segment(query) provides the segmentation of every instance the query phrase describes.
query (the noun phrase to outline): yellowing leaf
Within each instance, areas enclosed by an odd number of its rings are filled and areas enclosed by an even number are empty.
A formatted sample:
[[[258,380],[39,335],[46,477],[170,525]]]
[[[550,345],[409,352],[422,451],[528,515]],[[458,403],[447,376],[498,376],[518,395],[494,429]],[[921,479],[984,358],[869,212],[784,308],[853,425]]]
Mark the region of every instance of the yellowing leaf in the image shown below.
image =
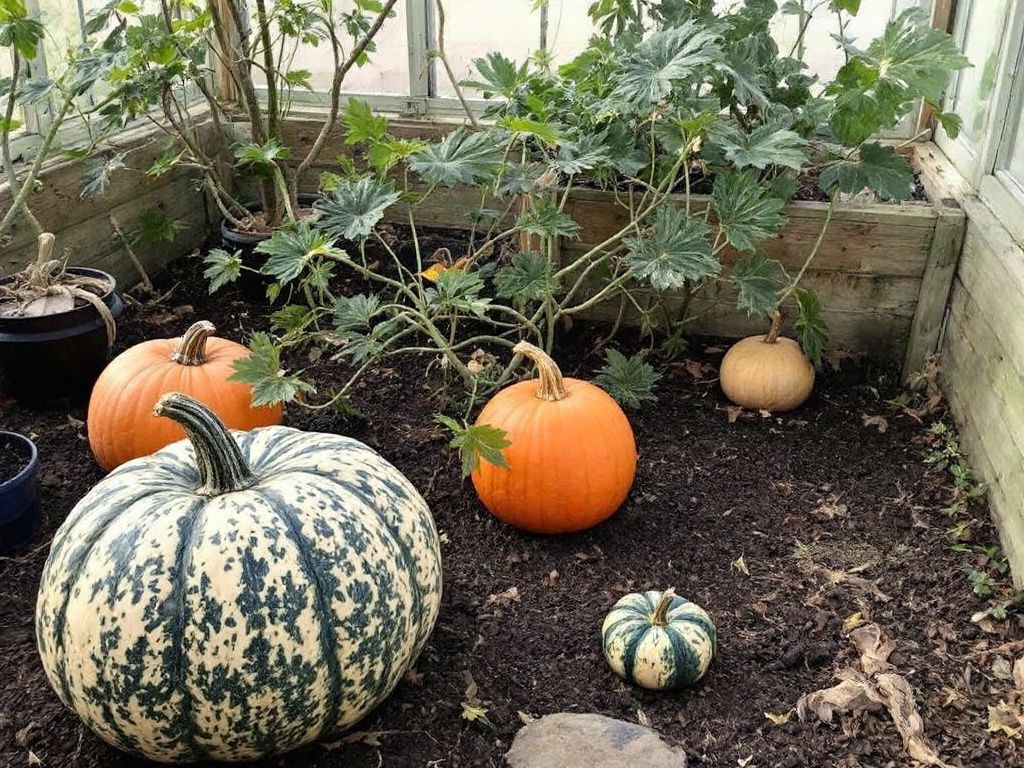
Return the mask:
[[[843,628],[844,632],[849,632],[864,622],[864,618],[862,612],[858,611],[845,618],[843,622]]]
[[[468,264],[468,257],[463,257],[450,264],[444,260],[436,261],[420,273],[423,278],[431,282],[437,282],[441,275],[446,272],[453,271],[464,271]]]

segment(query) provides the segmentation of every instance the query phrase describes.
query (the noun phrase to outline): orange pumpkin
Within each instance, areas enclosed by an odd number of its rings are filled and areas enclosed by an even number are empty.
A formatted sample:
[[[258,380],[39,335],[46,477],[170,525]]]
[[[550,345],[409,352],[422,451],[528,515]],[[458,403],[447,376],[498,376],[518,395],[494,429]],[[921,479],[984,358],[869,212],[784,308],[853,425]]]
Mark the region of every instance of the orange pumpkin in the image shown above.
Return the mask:
[[[216,328],[206,320],[191,325],[181,339],[163,339],[146,341],[123,352],[108,365],[94,385],[88,409],[87,422],[90,445],[99,464],[108,471],[129,460],[150,454],[186,436],[182,428],[171,420],[154,416],[152,411],[160,397],[169,392],[182,392],[206,404],[232,429],[244,430],[282,423],[282,405],[252,408],[250,385],[227,380],[234,372],[232,365],[235,360],[249,355],[249,350],[241,344],[212,336]]]
[[[636,446],[631,426],[618,404],[603,390],[588,382],[564,377],[551,358],[533,344],[520,342],[513,350],[535,362],[539,378],[515,383],[496,394],[481,411],[476,424],[486,424],[504,430],[510,445],[502,451],[509,467],[503,468],[482,460],[471,478],[482,503],[498,518],[518,528],[538,533],[567,533],[587,529],[609,518],[625,500],[634,479],[637,461]]]
[[[765,335],[752,336],[739,341],[729,349],[722,361],[719,372],[720,382],[724,393],[733,403],[749,409],[779,412],[791,410],[803,404],[812,393],[815,377],[814,368],[804,354],[798,342],[792,339],[779,336],[781,325],[781,315],[775,312],[769,332]]]

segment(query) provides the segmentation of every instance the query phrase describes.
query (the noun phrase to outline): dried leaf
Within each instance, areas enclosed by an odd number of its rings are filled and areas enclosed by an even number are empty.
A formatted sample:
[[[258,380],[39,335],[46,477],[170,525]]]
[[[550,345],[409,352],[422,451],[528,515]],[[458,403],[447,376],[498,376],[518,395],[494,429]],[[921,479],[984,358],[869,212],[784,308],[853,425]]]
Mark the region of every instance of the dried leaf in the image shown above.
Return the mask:
[[[37,765],[43,765],[42,761],[33,751],[29,750],[27,758],[28,761],[28,765],[32,766]]]
[[[1017,659],[1014,663],[1012,671],[1012,675],[1016,689],[1019,693],[1024,694],[1024,657],[1022,657]]]
[[[728,423],[735,423],[743,412],[743,408],[736,405],[730,405],[723,407],[727,414]]]
[[[747,576],[751,575],[745,561],[744,556],[742,555],[731,563],[731,568]]]
[[[490,595],[484,603],[484,608],[497,608],[506,607],[513,603],[519,603],[521,599],[520,593],[517,587],[513,586],[500,593]]]
[[[1019,704],[1011,704],[1001,699],[997,706],[988,706],[988,731],[993,732],[1001,732],[1011,738],[1016,738],[1024,732],[1024,712]]]
[[[651,725],[651,721],[644,711],[639,707],[636,712],[637,720],[639,724],[650,729]]]
[[[775,725],[780,726],[788,723],[792,711],[780,714],[765,711],[763,715]]]
[[[1011,663],[1007,658],[998,655],[992,662],[991,669],[993,676],[998,679],[1006,681],[1013,680],[1013,671]]]
[[[866,427],[869,426],[875,426],[879,433],[885,433],[888,428],[888,421],[884,416],[878,415],[874,415],[862,414],[863,425]]]
[[[527,725],[536,720],[535,716],[527,712],[521,710],[517,710],[517,714],[521,722],[525,725]]]
[[[551,588],[555,587],[557,585],[557,581],[559,577],[559,573],[557,569],[552,569],[544,580],[544,586]]]

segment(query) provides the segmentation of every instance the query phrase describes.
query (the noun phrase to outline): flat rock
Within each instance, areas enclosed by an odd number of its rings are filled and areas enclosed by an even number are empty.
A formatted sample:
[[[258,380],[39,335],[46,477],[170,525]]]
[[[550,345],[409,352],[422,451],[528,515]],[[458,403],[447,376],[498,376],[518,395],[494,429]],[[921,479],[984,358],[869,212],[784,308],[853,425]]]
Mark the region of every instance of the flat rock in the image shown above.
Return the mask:
[[[668,745],[657,732],[637,724],[594,714],[557,713],[545,716],[526,725],[518,731],[506,756],[509,768],[669,768],[686,768],[686,755],[682,749]]]

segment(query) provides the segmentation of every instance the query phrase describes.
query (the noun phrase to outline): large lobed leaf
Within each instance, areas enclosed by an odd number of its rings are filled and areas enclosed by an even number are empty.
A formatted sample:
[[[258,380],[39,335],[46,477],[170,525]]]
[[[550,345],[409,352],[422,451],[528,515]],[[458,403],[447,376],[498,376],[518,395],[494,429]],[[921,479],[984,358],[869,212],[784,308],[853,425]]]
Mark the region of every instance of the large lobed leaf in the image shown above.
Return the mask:
[[[315,387],[310,383],[301,379],[301,370],[290,375],[280,367],[280,350],[266,333],[259,332],[253,334],[249,345],[250,355],[233,361],[234,373],[228,380],[249,384],[252,388],[252,405],[257,407],[290,401],[303,392],[315,393]]]
[[[780,166],[799,171],[807,159],[807,142],[794,131],[779,129],[771,125],[763,125],[748,133],[743,132],[731,125],[724,125],[713,131],[712,140],[723,150],[726,159],[740,169],[754,167],[762,170],[770,166]]]
[[[560,288],[559,282],[554,276],[554,269],[550,259],[543,255],[533,251],[524,251],[514,255],[509,264],[496,272],[494,279],[497,295],[501,297],[511,299],[521,304],[543,300],[555,294]]]
[[[303,221],[294,226],[279,229],[268,239],[258,243],[254,251],[269,256],[261,270],[265,274],[272,276],[281,284],[286,284],[299,277],[305,269],[321,258],[342,253],[334,244],[334,238],[326,231],[313,228],[308,222]]]
[[[687,21],[676,27],[659,30],[641,42],[624,57],[620,68],[614,76],[614,88],[611,98],[612,102],[623,104],[631,108],[643,111],[664,100],[671,94],[675,83],[691,78],[699,67],[721,61],[723,55],[715,32],[692,21]]]
[[[357,180],[343,179],[336,184],[328,197],[317,202],[316,207],[323,214],[318,225],[335,236],[350,240],[364,240],[369,236],[388,208],[400,199],[392,184],[369,177],[362,177]]]
[[[626,238],[627,250],[625,261],[630,271],[636,278],[644,280],[658,291],[679,289],[690,283],[696,283],[719,272],[722,266],[713,254],[708,238],[709,228],[702,218],[688,216],[683,212],[671,205],[663,205],[658,211],[650,232],[638,237]]]
[[[787,221],[781,212],[785,204],[782,199],[772,196],[770,190],[759,184],[756,173],[747,171],[727,171],[716,175],[713,190],[713,200],[720,225],[730,245],[741,251],[753,251],[759,242],[776,234]]]
[[[838,192],[854,195],[867,187],[884,199],[899,201],[906,200],[911,196],[913,188],[913,173],[906,160],[898,155],[893,148],[873,142],[861,146],[858,159],[839,161],[825,168],[819,179],[819,187],[830,195]]]
[[[755,253],[736,263],[733,273],[733,280],[738,290],[737,307],[751,315],[770,316],[778,306],[779,300],[778,292],[784,284],[785,275],[781,266],[777,261],[768,259],[763,253]]]
[[[502,159],[493,136],[486,132],[471,132],[461,129],[446,136],[438,142],[428,146],[410,160],[410,168],[431,184],[442,184],[448,186],[459,184],[480,184],[494,180],[502,164]]]

